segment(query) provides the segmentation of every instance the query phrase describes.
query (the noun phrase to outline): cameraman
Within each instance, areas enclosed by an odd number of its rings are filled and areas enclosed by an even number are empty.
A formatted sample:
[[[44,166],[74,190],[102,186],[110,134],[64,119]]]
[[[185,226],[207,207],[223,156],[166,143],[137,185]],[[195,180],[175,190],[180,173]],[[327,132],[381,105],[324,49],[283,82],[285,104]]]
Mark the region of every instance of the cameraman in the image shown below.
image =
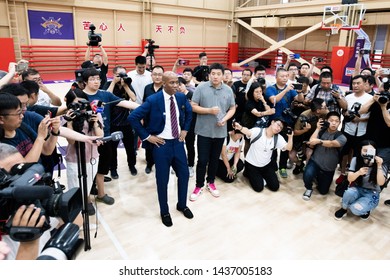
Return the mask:
[[[1,237],[9,247],[10,251],[5,258],[9,260],[15,259],[18,260],[31,260],[36,259],[39,253],[40,238],[26,242],[17,242],[11,239],[8,235],[1,236]],[[42,227],[45,221],[45,215],[39,218],[41,209],[39,208],[35,208],[33,204],[29,205],[21,205],[16,212],[12,221],[12,226],[19,227]],[[25,160],[15,147],[0,142],[0,168],[4,169],[6,172],[10,172],[12,167],[17,164],[25,162]],[[0,212],[4,211],[6,209],[0,209]]]
[[[137,169],[135,168],[136,162],[136,155],[134,147],[134,134],[133,129],[130,123],[127,119],[130,112],[127,108],[117,107],[116,106],[112,108],[111,117],[111,133],[122,130],[123,136],[122,142],[126,151],[128,167],[133,176],[137,175]],[[113,70],[113,80],[105,84],[103,88],[120,98],[127,100],[136,101],[136,96],[131,85],[131,78],[128,77],[126,73],[126,68],[122,66],[116,66]],[[112,145],[112,152],[113,152],[110,170],[112,179],[117,179],[119,176],[117,172],[117,168],[118,164],[117,159],[117,148],[120,141],[112,141],[106,145]]]
[[[294,128],[293,149],[290,151],[289,156],[290,160],[295,163],[296,167],[293,170],[293,174],[296,175],[302,172],[305,165],[303,162],[305,158],[307,162],[310,158],[312,150],[303,143],[307,142],[317,127],[317,123],[318,119],[325,119],[327,113],[329,112],[326,105],[324,100],[320,98],[314,98],[310,105],[310,109],[305,111],[300,114]]]
[[[336,184],[340,184],[347,177],[346,172],[347,163],[351,157],[351,153],[355,154],[359,153],[357,149],[360,142],[365,139],[367,124],[369,118],[369,114],[359,114],[360,105],[367,103],[372,97],[370,94],[365,92],[367,81],[367,77],[363,75],[357,75],[351,78],[351,82],[353,93],[346,96],[345,99],[348,105],[348,110],[343,110],[344,120],[344,124],[342,130],[347,139],[347,143],[343,148],[341,152],[341,173],[336,182]]]
[[[100,87],[99,87],[101,90],[107,81],[108,65],[108,56],[106,52],[101,43],[100,44],[99,42],[98,47],[99,48],[101,53],[99,54],[94,54],[92,61],[92,62],[96,69],[100,72],[99,74],[101,81]],[[84,60],[86,61],[90,61],[90,53],[93,47],[89,45],[86,51]]]

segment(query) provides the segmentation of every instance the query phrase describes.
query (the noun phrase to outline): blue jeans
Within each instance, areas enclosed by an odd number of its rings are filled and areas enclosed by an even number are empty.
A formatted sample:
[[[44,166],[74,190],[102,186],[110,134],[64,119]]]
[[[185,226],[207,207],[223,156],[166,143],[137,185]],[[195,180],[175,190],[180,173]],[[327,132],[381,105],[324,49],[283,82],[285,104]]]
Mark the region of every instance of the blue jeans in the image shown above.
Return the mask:
[[[318,165],[311,159],[310,159],[307,164],[303,175],[303,179],[305,188],[309,190],[312,190],[313,180],[316,179],[318,184],[317,188],[320,194],[325,195],[329,192],[330,186],[333,180],[333,178],[335,171],[325,171],[321,169],[319,165]]]
[[[349,187],[344,193],[342,200],[342,206],[345,210],[349,208],[352,213],[357,216],[365,215],[370,211],[377,207],[379,202],[380,194],[378,191],[364,188],[360,187]]]

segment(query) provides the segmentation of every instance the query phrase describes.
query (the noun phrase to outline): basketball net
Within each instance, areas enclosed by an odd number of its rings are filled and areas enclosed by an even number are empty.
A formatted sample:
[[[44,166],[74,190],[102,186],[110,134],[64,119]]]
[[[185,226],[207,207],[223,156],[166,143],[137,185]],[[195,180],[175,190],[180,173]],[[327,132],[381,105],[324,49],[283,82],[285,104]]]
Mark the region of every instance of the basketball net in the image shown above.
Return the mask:
[[[337,34],[338,34],[340,29],[342,28],[342,24],[331,24],[330,29],[331,29],[331,33],[332,35]]]

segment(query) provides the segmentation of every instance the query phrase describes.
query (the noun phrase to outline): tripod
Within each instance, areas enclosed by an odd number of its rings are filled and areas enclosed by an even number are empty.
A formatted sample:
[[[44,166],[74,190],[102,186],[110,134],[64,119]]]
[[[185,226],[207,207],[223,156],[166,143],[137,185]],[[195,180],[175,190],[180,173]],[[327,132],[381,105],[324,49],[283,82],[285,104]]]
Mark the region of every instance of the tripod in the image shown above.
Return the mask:
[[[77,159],[78,173],[79,185],[82,191],[83,206],[82,211],[83,220],[84,238],[84,250],[86,251],[91,249],[90,235],[89,228],[89,215],[87,210],[88,200],[89,192],[88,194],[87,179],[86,163],[85,150],[85,142],[75,142]]]

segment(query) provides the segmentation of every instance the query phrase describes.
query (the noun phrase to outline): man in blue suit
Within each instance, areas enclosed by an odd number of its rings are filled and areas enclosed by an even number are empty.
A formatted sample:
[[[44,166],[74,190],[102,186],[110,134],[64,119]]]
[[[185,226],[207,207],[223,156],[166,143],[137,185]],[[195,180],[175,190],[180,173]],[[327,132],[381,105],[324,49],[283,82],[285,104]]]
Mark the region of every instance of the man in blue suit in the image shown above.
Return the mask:
[[[174,72],[168,71],[163,74],[163,90],[158,92],[146,99],[144,103],[130,114],[129,121],[144,143],[151,146],[153,150],[153,156],[156,167],[156,179],[161,218],[164,225],[168,227],[172,226],[172,220],[169,212],[167,190],[171,165],[178,179],[178,201],[176,209],[181,212],[188,219],[193,219],[193,214],[186,205],[188,186],[189,174],[186,154],[184,146],[184,141],[191,124],[192,108],[184,94],[177,92],[178,88],[178,77]],[[145,122],[145,127],[140,123],[143,118]]]

